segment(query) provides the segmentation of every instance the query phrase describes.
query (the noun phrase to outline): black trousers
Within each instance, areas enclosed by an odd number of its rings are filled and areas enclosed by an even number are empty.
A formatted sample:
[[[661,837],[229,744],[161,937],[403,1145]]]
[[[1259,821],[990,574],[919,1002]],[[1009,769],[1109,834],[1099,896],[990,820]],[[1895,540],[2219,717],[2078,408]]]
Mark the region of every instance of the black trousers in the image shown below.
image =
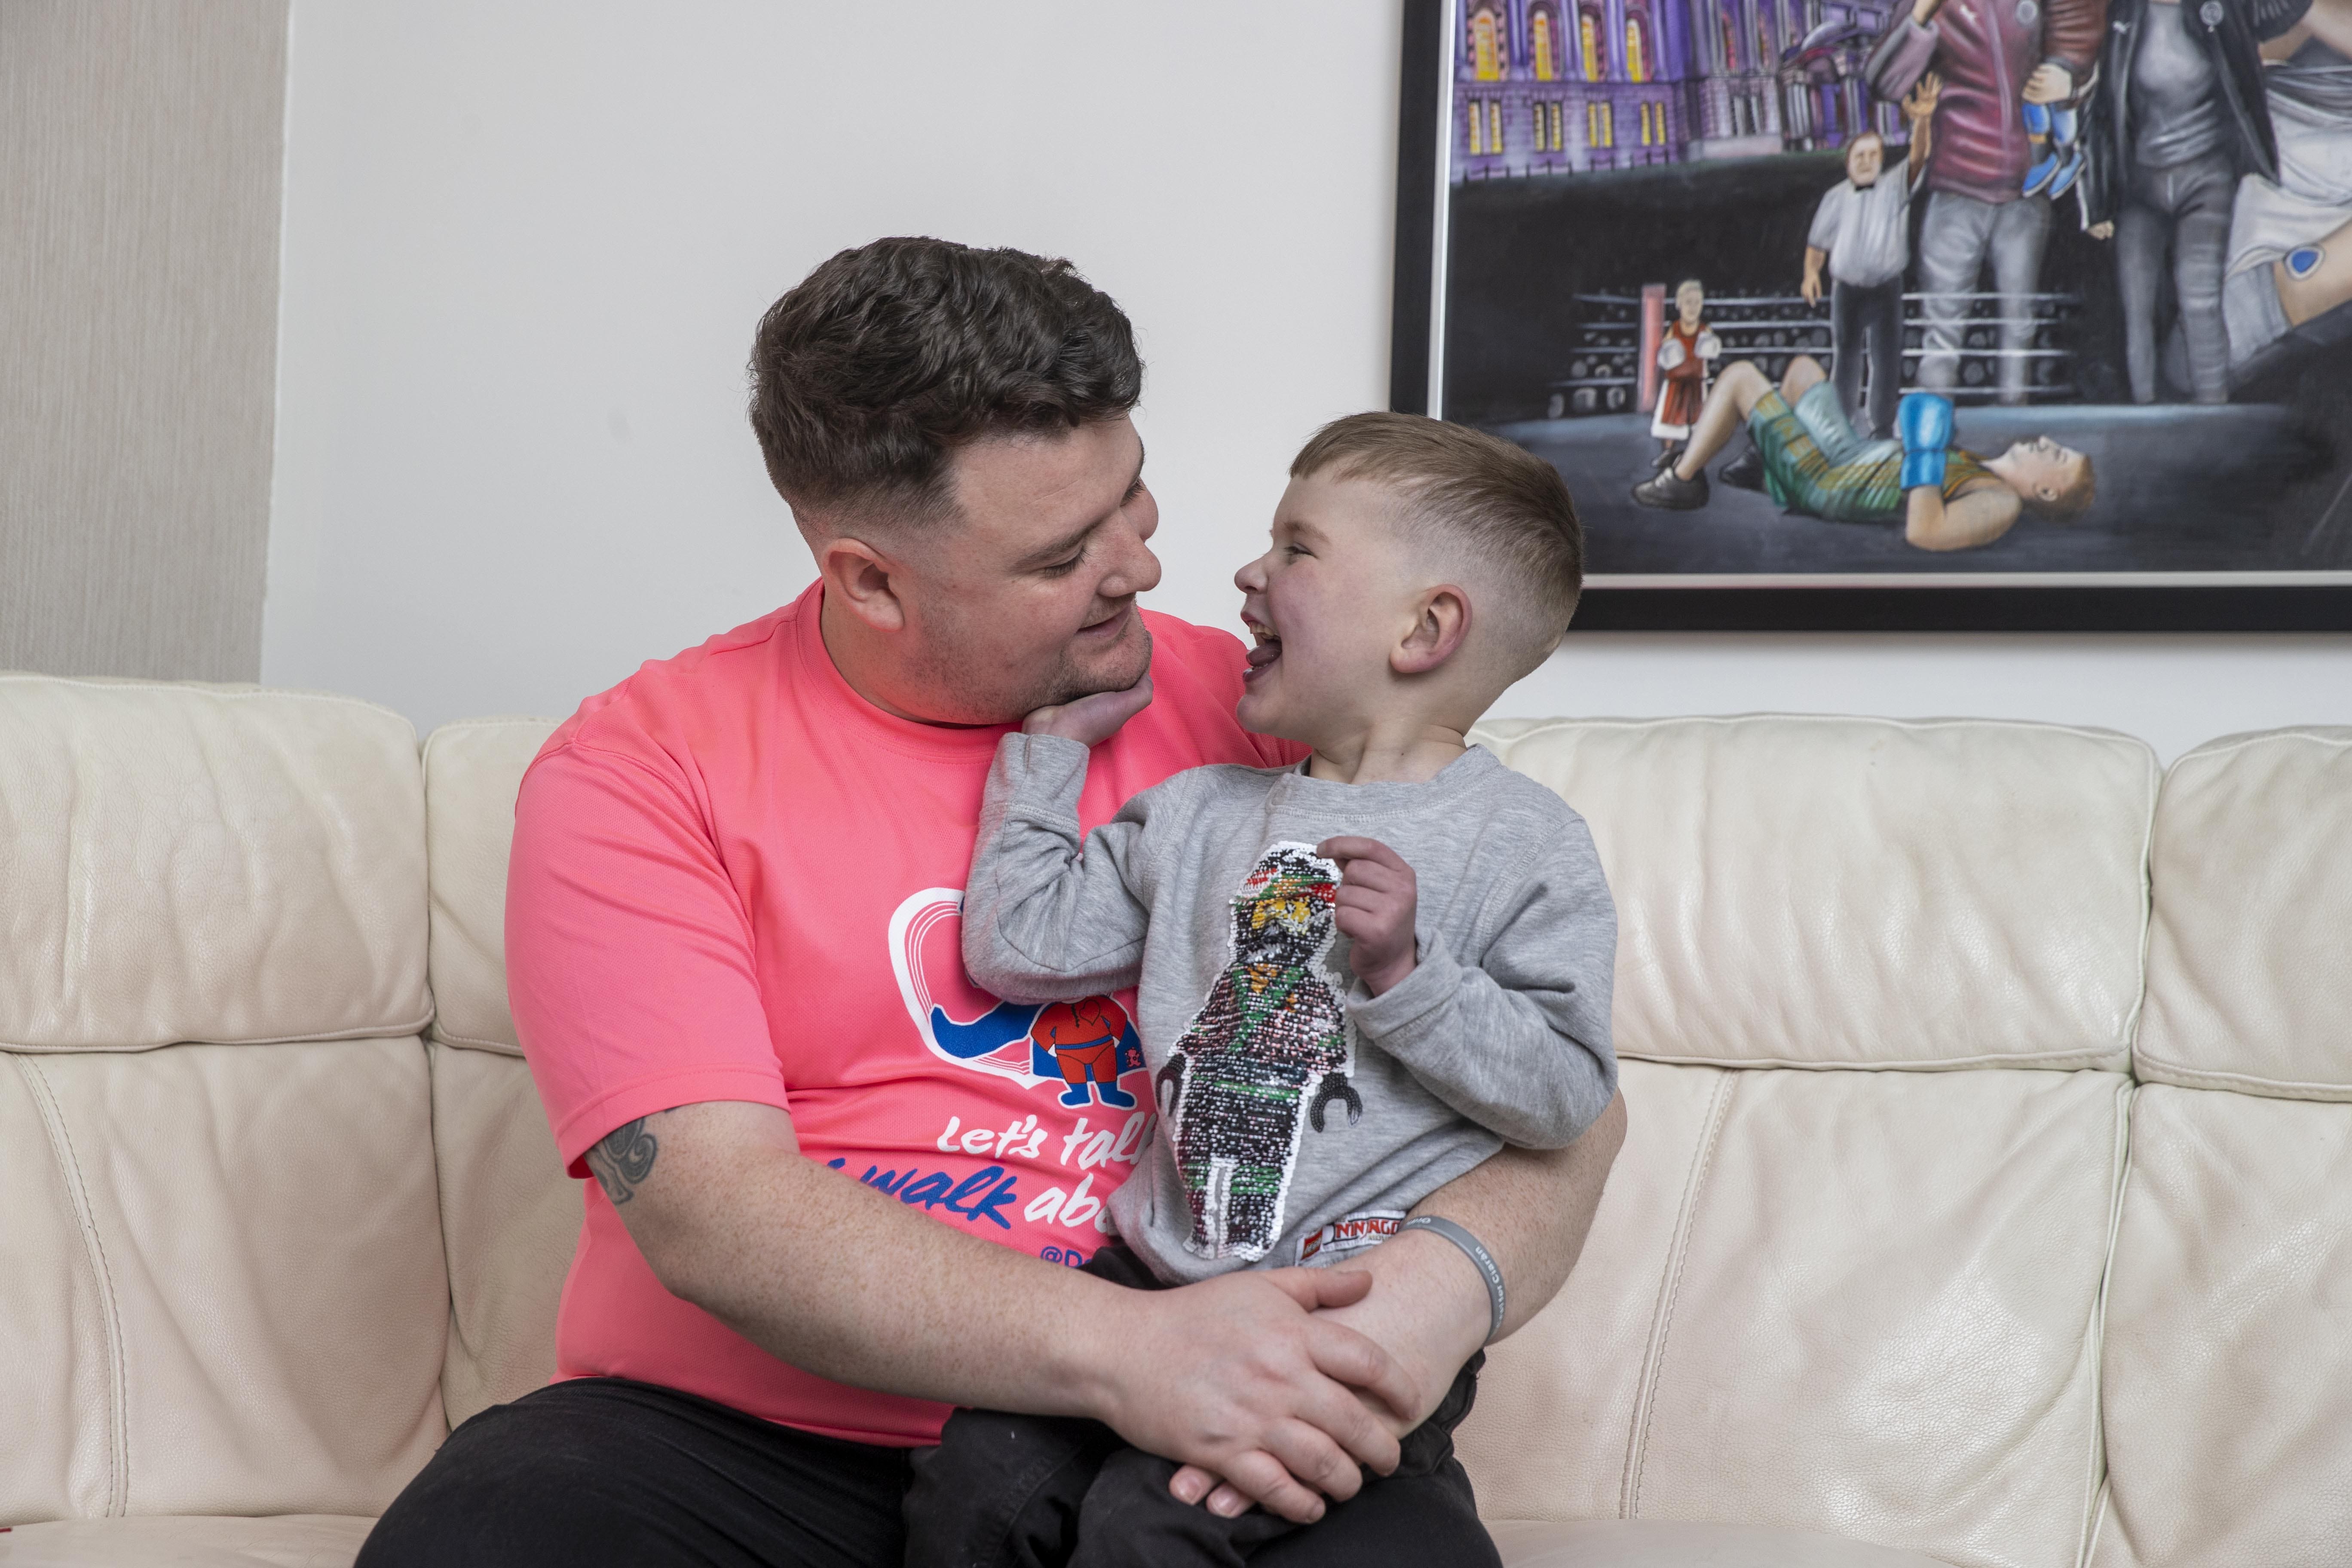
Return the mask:
[[[474,1416],[457,1430],[387,1510],[360,1552],[355,1568],[629,1568],[653,1563],[712,1568],[900,1568],[908,1549],[902,1510],[911,1475],[908,1451],[833,1439],[782,1427],[675,1390],[618,1379],[587,1379],[557,1384]],[[1424,1477],[1391,1477],[1331,1509],[1316,1527],[1290,1533],[1252,1558],[1257,1568],[1339,1568],[1343,1564],[1498,1565],[1449,1443],[1444,1466]]]
[[[1332,1505],[1314,1526],[1299,1526],[1259,1510],[1229,1520],[1172,1498],[1167,1488],[1178,1466],[1132,1447],[1099,1422],[967,1409],[951,1415],[938,1447],[913,1453],[914,1482],[906,1498],[908,1568],[1267,1568],[1279,1564],[1412,1564],[1421,1568],[1499,1568],[1498,1555],[1478,1518],[1469,1479],[1454,1454],[1452,1434],[1472,1407],[1483,1352],[1464,1367],[1435,1413],[1401,1440],[1401,1463],[1388,1477],[1367,1475],[1356,1498]],[[1129,1249],[1114,1244],[1097,1251],[1086,1268],[1129,1289],[1159,1289],[1160,1284]]]
[[[1902,279],[1898,277],[1878,286],[1863,287],[1832,279],[1832,377],[1839,400],[1850,421],[1870,439],[1885,439],[1892,436],[1900,390],[1903,342]],[[1865,363],[1869,372],[1866,415],[1862,400]]]

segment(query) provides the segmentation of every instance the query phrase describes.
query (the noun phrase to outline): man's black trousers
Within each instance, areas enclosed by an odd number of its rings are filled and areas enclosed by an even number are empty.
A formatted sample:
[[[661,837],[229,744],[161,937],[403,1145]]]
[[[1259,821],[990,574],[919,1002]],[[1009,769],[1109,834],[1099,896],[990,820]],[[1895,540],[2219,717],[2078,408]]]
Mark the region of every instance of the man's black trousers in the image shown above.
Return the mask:
[[[637,1568],[649,1563],[745,1568],[900,1568],[906,1547],[901,1505],[911,1477],[908,1451],[841,1441],[785,1428],[674,1390],[617,1379],[584,1379],[557,1384],[476,1415],[459,1427],[385,1513],[360,1553],[355,1568]],[[1451,1458],[1434,1475],[1388,1479],[1330,1509],[1323,1521],[1269,1543],[1251,1560],[1262,1568],[1496,1563],[1493,1549],[1477,1528],[1467,1479]]]

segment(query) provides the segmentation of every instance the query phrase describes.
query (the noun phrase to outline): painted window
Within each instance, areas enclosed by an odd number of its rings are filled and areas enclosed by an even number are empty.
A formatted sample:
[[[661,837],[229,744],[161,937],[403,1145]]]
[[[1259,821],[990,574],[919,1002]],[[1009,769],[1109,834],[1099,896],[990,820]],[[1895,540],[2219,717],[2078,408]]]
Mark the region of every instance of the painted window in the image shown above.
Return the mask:
[[[1555,100],[1549,104],[1549,145],[1551,152],[1564,151],[1562,107],[1559,101]]]
[[[1501,21],[1493,10],[1481,9],[1471,19],[1471,37],[1475,78],[1482,82],[1502,79]]]
[[[1488,152],[1495,153],[1500,153],[1505,151],[1499,100],[1489,100],[1486,104]]]
[[[1537,7],[1529,17],[1530,49],[1536,79],[1543,81],[1555,80],[1559,75],[1556,36],[1551,14],[1546,7]]]
[[[1588,82],[1603,80],[1605,67],[1601,42],[1602,29],[1600,15],[1590,10],[1580,10],[1580,65],[1583,77]]]
[[[1733,12],[1728,9],[1718,10],[1721,44],[1723,54],[1722,69],[1735,73],[1741,69],[1741,52],[1738,46],[1738,37]]]
[[[1588,102],[1588,146],[1595,148],[1608,148],[1614,146],[1614,125],[1613,104],[1606,101]]]
[[[1650,72],[1645,23],[1640,14],[1629,14],[1625,25],[1625,54],[1627,79],[1637,83],[1650,80]]]

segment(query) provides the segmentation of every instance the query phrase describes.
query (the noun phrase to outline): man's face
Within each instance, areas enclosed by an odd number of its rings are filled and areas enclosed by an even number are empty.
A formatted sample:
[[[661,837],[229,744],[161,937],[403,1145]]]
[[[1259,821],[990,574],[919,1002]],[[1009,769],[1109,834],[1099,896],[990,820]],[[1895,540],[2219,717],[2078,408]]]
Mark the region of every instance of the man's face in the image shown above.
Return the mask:
[[[951,491],[959,514],[895,544],[892,581],[908,617],[899,689],[919,695],[921,719],[951,723],[1009,723],[1041,707],[1133,685],[1148,669],[1151,644],[1134,601],[1160,581],[1160,566],[1147,544],[1159,524],[1156,502],[1142,480],[1143,445],[1125,416],[1064,433],[984,439],[959,449],[951,458]]]
[[[1882,172],[1884,157],[1883,144],[1876,136],[1864,136],[1849,144],[1845,162],[1848,179],[1857,188],[1865,188],[1874,184]]]
[[[2013,444],[2006,454],[2011,471],[2027,484],[2042,501],[2053,500],[2078,481],[2089,460],[2084,453],[2063,446],[2045,435]]]
[[[1695,284],[1686,283],[1678,289],[1675,298],[1678,318],[1687,327],[1696,326],[1702,315],[1705,305],[1704,289]]]

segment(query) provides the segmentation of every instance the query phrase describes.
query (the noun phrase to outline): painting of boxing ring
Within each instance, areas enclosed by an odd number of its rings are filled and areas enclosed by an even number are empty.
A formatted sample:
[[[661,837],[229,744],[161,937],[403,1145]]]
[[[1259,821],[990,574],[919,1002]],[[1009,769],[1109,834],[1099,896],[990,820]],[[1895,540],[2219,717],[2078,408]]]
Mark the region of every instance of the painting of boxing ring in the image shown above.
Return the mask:
[[[1479,426],[1545,457],[1567,477],[1588,532],[1588,626],[2352,629],[2352,0],[1408,0],[1402,79],[1392,405]]]

